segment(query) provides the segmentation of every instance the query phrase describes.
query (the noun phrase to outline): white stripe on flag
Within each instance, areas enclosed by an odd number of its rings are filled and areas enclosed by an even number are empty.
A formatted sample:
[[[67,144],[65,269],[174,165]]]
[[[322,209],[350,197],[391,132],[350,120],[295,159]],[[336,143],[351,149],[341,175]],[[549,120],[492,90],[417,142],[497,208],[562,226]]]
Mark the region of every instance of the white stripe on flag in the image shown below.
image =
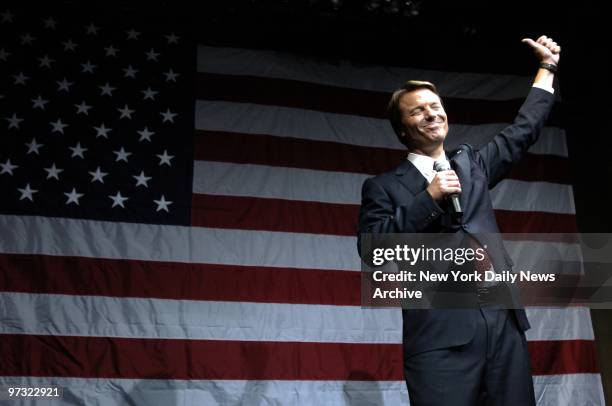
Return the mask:
[[[359,271],[361,267],[356,247],[356,237],[351,237],[298,233],[255,231],[92,221],[29,216],[25,217],[2,215],[0,219],[0,228],[13,231],[12,236],[0,235],[0,252],[22,254],[37,254],[159,261],[256,266],[287,267],[291,268],[347,270]],[[534,241],[505,241],[506,248],[514,261],[516,270],[530,270],[544,259],[572,262],[581,260],[580,244]],[[131,244],[117,244],[117,241],[131,241]],[[151,252],[152,245],[158,248]]]
[[[237,164],[207,161],[194,161],[193,193],[230,196],[243,196],[357,205],[361,204],[361,187],[364,181],[371,176],[362,174],[248,164]],[[505,179],[490,191],[494,209],[522,211],[535,211],[555,213],[574,214],[573,194],[571,185],[542,182],[528,182],[511,179]]]
[[[571,185],[558,184],[546,182],[530,182],[511,179],[505,179],[494,188],[490,192],[494,209],[498,209],[522,211],[537,211],[553,213],[572,214],[576,214],[573,196],[573,190]]]
[[[349,406],[370,404],[390,406],[409,405],[405,381],[315,381],[235,380],[170,380],[54,378],[38,377],[0,377],[0,385],[27,386],[41,386],[56,385],[64,388],[64,397],[54,400],[53,405],[64,406],[74,405],[74,399],[88,399],[88,405],[101,406],[113,406],[127,404],[154,406],[187,405],[219,406],[238,405],[268,405],[301,406],[322,405]],[[49,404],[49,400],[39,400],[30,404],[44,406]]]
[[[533,377],[535,393],[535,397],[538,406],[559,406],[563,405],[572,406],[577,405],[602,406],[606,406],[600,374],[569,374],[567,375],[558,375],[536,376]]]
[[[44,294],[36,294],[0,292],[0,302],[6,322],[0,325],[0,334],[19,334],[124,337],[135,338],[194,339],[253,341],[361,343],[400,344],[402,339],[402,317],[399,309],[365,309],[355,306],[307,305],[294,304],[175,300]],[[528,340],[594,340],[588,308],[549,309],[528,308],[528,316],[533,328],[527,332]]]
[[[527,315],[531,325],[531,329],[527,330],[526,334],[527,340],[535,340],[539,341],[550,340],[594,340],[594,336],[589,308],[583,307],[571,307],[563,309],[543,308],[526,308]]]
[[[230,404],[280,404],[290,406],[321,405],[349,406],[357,404],[372,404],[390,406],[409,406],[405,382],[401,381],[287,381],[199,380],[165,380],[73,378],[35,377],[18,377],[2,376],[0,380],[0,385],[25,386],[39,386],[57,385],[64,388],[64,396],[60,399],[54,399],[54,405],[74,405],[74,399],[88,399],[90,405],[101,406],[112,406],[129,403],[162,406],[177,404],[202,404],[208,406],[224,406]],[[535,395],[539,406],[581,405],[604,406],[605,402],[600,374],[566,374],[560,375],[534,376]],[[33,401],[31,405],[49,405],[48,400]]]
[[[398,309],[363,309],[357,306],[309,305],[154,299],[0,292],[0,304],[6,321],[0,325],[0,333],[16,334],[122,337],[127,338],[194,339],[254,341],[400,344],[402,339],[402,317]]]

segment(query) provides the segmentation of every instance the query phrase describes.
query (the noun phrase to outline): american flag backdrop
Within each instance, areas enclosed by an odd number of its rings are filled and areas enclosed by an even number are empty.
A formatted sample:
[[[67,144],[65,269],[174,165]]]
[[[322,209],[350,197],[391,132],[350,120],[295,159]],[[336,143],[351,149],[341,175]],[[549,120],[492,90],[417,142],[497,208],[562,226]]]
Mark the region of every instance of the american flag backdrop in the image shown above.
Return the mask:
[[[531,84],[530,77],[471,74],[324,61],[269,51],[198,46],[179,30],[142,28],[138,21],[72,18],[60,15],[33,16],[25,11],[8,9],[0,14],[0,328],[0,385],[28,386],[55,385],[63,387],[63,397],[52,404],[243,405],[406,405],[410,403],[403,378],[400,311],[360,308],[360,265],[356,249],[356,226],[362,182],[368,177],[395,167],[405,156],[383,113],[391,91],[410,77],[432,81],[440,87],[451,126],[449,147],[465,142],[480,146],[513,119]],[[569,174],[565,135],[557,106],[540,138],[521,165],[491,192],[502,232],[576,233],[575,212]],[[537,405],[604,405],[589,309],[573,307],[565,309],[527,309],[532,326],[528,333]],[[534,251],[576,252],[572,243],[536,241],[506,243],[518,268],[528,268]]]

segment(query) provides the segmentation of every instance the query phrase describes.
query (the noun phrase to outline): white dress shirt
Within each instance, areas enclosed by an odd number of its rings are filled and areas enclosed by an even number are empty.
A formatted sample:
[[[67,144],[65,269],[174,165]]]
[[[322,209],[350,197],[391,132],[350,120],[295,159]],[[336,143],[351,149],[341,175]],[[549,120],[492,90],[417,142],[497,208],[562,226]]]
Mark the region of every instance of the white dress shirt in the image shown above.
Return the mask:
[[[436,171],[434,170],[434,166],[436,161],[447,161],[445,154],[436,160],[428,156],[409,152],[407,158],[419,171],[426,179],[430,184],[435,176]]]

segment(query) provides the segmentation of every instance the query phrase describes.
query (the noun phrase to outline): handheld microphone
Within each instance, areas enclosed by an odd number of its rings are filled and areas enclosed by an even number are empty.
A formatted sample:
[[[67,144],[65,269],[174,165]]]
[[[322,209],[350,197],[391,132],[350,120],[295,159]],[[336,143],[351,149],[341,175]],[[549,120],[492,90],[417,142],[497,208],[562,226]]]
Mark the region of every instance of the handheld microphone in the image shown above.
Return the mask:
[[[451,212],[454,218],[461,218],[463,213],[462,210],[459,199],[459,195],[456,192],[447,196],[451,203]],[[435,161],[434,165],[434,169],[436,172],[452,170],[452,169],[448,160],[441,160],[439,161]]]

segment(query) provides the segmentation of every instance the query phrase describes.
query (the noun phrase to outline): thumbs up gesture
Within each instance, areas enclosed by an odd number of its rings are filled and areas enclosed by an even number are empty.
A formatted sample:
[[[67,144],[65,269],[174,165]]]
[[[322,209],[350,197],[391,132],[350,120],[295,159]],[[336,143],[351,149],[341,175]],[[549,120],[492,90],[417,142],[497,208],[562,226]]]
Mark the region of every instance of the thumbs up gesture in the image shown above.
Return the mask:
[[[544,63],[548,63],[556,65],[559,63],[560,54],[561,48],[553,39],[543,35],[541,36],[535,41],[529,38],[522,39],[522,42],[530,46],[538,59],[539,62]]]

